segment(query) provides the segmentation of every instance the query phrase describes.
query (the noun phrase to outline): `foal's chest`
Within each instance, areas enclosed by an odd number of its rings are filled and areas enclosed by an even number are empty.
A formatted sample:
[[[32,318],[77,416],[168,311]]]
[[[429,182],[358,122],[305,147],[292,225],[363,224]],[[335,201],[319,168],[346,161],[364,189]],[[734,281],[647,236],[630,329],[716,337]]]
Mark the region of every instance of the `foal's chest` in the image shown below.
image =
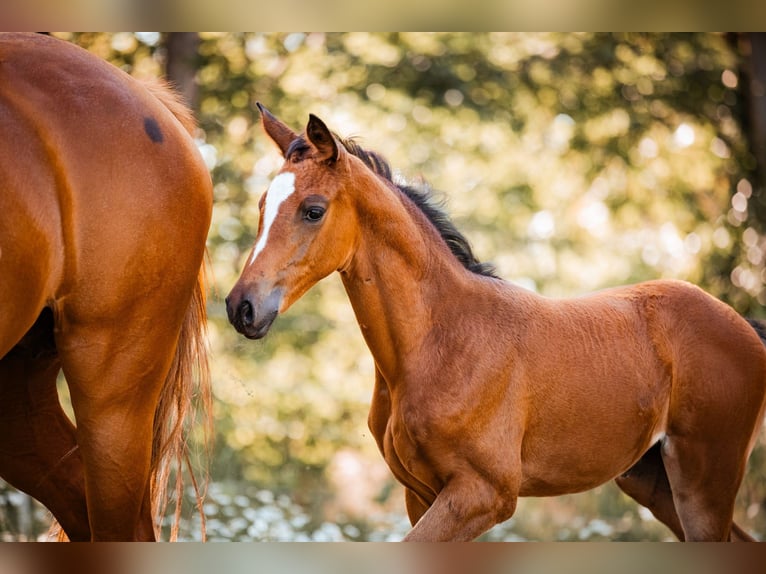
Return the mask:
[[[394,411],[388,419],[383,435],[379,441],[384,459],[394,475],[403,485],[417,493],[424,502],[430,504],[442,488],[443,484],[432,465],[429,452],[420,444],[405,420]]]

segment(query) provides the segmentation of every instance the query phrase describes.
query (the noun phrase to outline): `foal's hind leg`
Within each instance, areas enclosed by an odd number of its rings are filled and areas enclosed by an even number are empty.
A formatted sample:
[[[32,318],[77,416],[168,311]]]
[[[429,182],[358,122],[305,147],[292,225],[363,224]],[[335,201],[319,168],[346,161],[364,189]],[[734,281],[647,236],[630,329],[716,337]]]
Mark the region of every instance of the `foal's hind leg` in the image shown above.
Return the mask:
[[[36,498],[50,510],[71,540],[86,540],[90,538],[82,465],[75,439],[75,429],[61,407],[56,389],[56,379],[60,368],[56,354],[31,342],[29,337],[0,360],[0,471],[0,475],[14,486]]]
[[[744,533],[732,523],[735,501],[745,470],[749,453],[761,419],[765,375],[761,346],[757,347],[758,354],[741,356],[740,348],[729,341],[715,340],[717,347],[708,351],[695,369],[686,364],[679,367],[669,406],[667,432],[660,451],[672,492],[674,504],[687,541],[722,541],[741,537]],[[742,343],[741,349],[752,350]]]
[[[746,457],[745,449],[729,443],[715,444],[706,443],[695,437],[667,436],[662,449],[662,457],[673,496],[676,511],[682,525],[686,541],[725,541],[732,537],[732,520],[736,495],[743,476]]]

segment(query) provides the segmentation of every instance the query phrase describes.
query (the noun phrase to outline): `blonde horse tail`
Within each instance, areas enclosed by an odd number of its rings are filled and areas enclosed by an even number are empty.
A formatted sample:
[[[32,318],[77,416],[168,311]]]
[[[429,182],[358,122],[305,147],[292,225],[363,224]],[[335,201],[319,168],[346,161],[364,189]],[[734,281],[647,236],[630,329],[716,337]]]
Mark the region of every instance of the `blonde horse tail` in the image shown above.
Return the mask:
[[[201,464],[204,475],[202,482],[197,480],[190,442],[194,437],[203,452],[199,453],[207,460],[209,443],[212,432],[212,403],[206,331],[206,266],[204,260],[181,329],[175,354],[155,411],[151,467],[151,482],[153,514],[155,518],[155,534],[160,540],[162,522],[172,496],[175,506],[175,515],[170,530],[170,541],[177,540],[182,508],[184,488],[184,467],[186,467],[195,495],[195,503],[201,519],[201,539],[205,540],[205,523],[202,508],[208,478],[206,465],[197,461],[197,467]],[[172,492],[167,492],[172,473],[175,477]]]

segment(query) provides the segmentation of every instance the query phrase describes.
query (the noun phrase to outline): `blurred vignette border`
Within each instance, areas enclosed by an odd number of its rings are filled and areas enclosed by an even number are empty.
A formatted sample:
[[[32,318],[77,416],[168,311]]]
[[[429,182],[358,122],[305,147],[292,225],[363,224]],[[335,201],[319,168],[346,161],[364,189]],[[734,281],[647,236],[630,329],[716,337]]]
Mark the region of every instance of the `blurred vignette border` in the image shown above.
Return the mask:
[[[73,544],[66,545],[4,544],[0,548],[0,574],[45,574],[49,572],[165,574],[207,572],[223,569],[228,573],[271,571],[319,574],[398,572],[402,574],[500,573],[535,574],[566,572],[597,574],[601,572],[699,574],[723,572],[761,572],[766,559],[762,545],[730,546],[708,544],[588,543],[495,544],[491,543],[428,545],[277,543],[253,544],[188,544],[179,545]],[[399,0],[370,5],[338,0],[320,3],[296,0],[265,4],[234,0],[212,3],[165,0],[158,2],[115,0],[104,2],[77,0],[65,3],[54,0],[10,0],[0,5],[0,21],[5,29],[176,29],[180,30],[250,28],[266,31],[305,29],[320,30],[363,29],[464,29],[560,30],[564,29],[721,30],[751,29],[754,22],[766,23],[766,3],[751,0],[732,3],[679,1],[673,3],[591,0],[574,3],[561,0],[537,0],[533,2],[484,1],[479,4],[452,1],[422,0],[417,5]]]
[[[761,545],[614,543],[582,543],[504,544],[489,543],[427,544],[345,543],[337,544],[307,543],[218,544],[188,543],[181,546],[170,544],[48,544],[4,545],[0,551],[0,574],[45,574],[49,573],[112,574],[192,574],[223,570],[228,574],[259,572],[289,572],[293,574],[380,574],[394,572],[401,574],[499,574],[506,572],[517,574],[547,574],[557,572],[570,572],[576,574],[638,574],[650,571],[654,574],[713,574],[732,572],[746,574],[762,571],[764,554]]]
[[[242,0],[222,0],[216,3],[197,0],[72,0],[65,2],[54,0],[6,0],[0,7],[0,21],[6,30],[52,29],[63,31],[92,30],[136,30],[141,29],[206,31],[289,31],[293,30],[334,31],[364,30],[369,31],[492,31],[496,30],[537,31],[752,31],[753,23],[766,21],[766,3],[756,0],[735,0],[723,3],[712,0],[689,0],[633,2],[626,0],[482,0],[478,3],[461,0],[422,0],[416,3],[399,0],[365,4],[349,0],[327,0],[320,2],[305,0],[283,0],[279,3]]]

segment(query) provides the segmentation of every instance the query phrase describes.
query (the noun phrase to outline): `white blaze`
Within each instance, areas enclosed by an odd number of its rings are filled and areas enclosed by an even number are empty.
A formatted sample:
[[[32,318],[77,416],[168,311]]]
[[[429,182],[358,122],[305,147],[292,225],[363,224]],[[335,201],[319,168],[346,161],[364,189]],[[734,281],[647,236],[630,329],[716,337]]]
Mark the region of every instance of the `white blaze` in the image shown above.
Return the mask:
[[[278,213],[280,205],[295,191],[295,175],[290,172],[283,172],[275,177],[270,185],[266,196],[263,220],[261,227],[262,231],[249,262],[249,266],[254,263],[259,253],[265,248],[268,238],[269,231]]]

